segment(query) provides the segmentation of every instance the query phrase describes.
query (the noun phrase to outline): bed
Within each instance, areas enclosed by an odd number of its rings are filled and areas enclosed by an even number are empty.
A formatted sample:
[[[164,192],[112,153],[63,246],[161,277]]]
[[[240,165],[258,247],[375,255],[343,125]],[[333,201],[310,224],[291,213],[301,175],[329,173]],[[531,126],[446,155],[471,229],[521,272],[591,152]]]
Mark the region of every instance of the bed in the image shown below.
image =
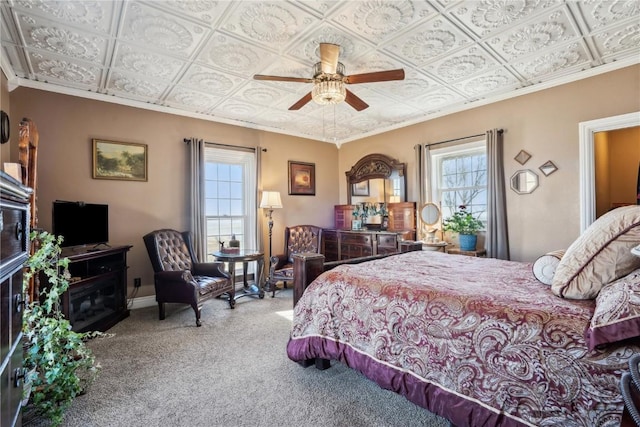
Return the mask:
[[[625,226],[612,229],[610,223],[603,224],[606,244],[585,251],[592,252],[588,263],[610,261],[612,257],[623,257],[625,269],[612,273],[620,276],[600,284],[596,298],[569,299],[570,290],[554,282],[551,286],[541,283],[532,273],[533,263],[469,257],[428,251],[410,252],[357,264],[340,265],[319,275],[304,291],[294,309],[294,319],[287,351],[290,360],[302,363],[321,360],[335,360],[359,371],[382,387],[400,394],[416,404],[448,419],[456,426],[619,426],[624,405],[618,384],[631,356],[640,352],[640,259],[629,258],[615,244],[640,244],[640,207],[634,207],[632,227]],[[580,274],[590,269],[584,265],[584,249],[578,239],[566,252],[561,262],[573,265],[578,257]],[[585,232],[587,244],[593,246],[593,234]],[[572,283],[573,288],[584,288],[584,283]],[[560,264],[556,276],[562,275]]]

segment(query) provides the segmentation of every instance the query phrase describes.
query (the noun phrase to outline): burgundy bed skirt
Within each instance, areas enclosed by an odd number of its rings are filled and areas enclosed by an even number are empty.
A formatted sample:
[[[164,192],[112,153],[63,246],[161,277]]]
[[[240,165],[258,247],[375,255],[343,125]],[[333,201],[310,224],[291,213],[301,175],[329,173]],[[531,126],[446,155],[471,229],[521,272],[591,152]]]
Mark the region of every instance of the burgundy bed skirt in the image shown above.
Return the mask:
[[[292,339],[287,343],[287,353],[289,358],[297,363],[316,358],[340,361],[347,366],[358,371],[381,387],[394,392],[403,396],[415,404],[447,419],[455,426],[477,426],[516,427],[529,425],[513,418],[503,413],[498,413],[479,402],[457,394],[438,385],[424,380],[411,373],[373,359],[347,345],[318,336]]]

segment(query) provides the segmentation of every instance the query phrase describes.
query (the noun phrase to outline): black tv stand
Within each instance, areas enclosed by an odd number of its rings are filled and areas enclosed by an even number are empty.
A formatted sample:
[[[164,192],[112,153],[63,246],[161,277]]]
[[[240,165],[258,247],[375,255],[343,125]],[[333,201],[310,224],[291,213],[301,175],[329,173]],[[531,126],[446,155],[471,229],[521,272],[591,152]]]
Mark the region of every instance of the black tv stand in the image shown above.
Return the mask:
[[[110,247],[104,249],[96,248],[73,248],[63,249],[62,256],[69,259],[69,272],[71,276],[69,289],[62,296],[61,307],[64,314],[69,320],[74,331],[81,332],[96,330],[101,331],[107,330],[123,319],[129,316],[129,311],[127,307],[127,266],[126,255],[132,245]]]

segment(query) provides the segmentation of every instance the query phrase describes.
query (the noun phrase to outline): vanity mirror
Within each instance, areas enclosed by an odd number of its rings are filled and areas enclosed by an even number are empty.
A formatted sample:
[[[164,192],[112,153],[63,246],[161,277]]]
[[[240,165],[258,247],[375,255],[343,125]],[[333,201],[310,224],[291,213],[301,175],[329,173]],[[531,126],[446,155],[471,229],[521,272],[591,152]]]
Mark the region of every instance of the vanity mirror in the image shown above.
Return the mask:
[[[438,236],[438,231],[442,237],[441,214],[439,206],[434,203],[429,202],[422,205],[418,213],[421,221],[421,226],[423,239],[423,250],[437,250],[447,245]]]
[[[436,204],[432,203],[425,203],[420,209],[420,217],[423,223],[428,226],[433,226],[439,223],[440,215],[440,209]]]
[[[350,205],[364,202],[375,203],[385,203],[404,202],[407,200],[406,193],[406,163],[401,163],[394,159],[385,155],[376,153],[368,155],[362,158],[346,173],[347,185],[347,203]]]

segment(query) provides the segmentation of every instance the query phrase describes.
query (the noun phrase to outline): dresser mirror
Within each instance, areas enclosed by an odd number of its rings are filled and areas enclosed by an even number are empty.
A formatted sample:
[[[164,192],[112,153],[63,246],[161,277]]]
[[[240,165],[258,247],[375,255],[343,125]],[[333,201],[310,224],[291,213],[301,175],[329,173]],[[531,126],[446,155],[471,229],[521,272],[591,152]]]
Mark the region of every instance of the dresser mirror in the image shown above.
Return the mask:
[[[351,205],[365,202],[372,203],[391,203],[404,202],[407,200],[406,193],[406,163],[401,163],[394,159],[382,154],[370,154],[360,159],[350,170],[346,172],[347,186],[347,204]]]
[[[420,212],[420,217],[423,223],[428,226],[432,226],[437,224],[439,220],[440,216],[440,209],[436,204],[432,203],[426,203],[421,207]]]
[[[538,184],[538,175],[531,170],[527,169],[525,170],[519,170],[515,172],[512,176],[510,181],[511,185],[511,189],[518,194],[530,194],[537,188]]]

